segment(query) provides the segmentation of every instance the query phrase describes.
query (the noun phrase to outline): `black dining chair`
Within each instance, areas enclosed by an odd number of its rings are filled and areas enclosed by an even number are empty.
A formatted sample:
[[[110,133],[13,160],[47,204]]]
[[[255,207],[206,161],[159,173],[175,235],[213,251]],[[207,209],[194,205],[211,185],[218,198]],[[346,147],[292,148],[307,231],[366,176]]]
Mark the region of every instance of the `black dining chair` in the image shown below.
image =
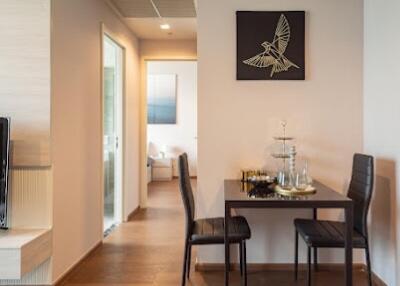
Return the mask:
[[[182,286],[184,286],[186,281],[186,274],[188,279],[190,272],[191,252],[192,245],[224,244],[224,217],[211,218],[195,219],[195,206],[193,193],[191,185],[188,167],[188,158],[186,153],[179,156],[179,185],[185,210],[186,222],[186,230],[182,277]],[[239,244],[240,264],[240,270],[243,284],[247,286],[246,248],[246,240],[251,237],[250,229],[246,219],[241,216],[233,216],[229,222],[229,244]]]
[[[373,189],[374,169],[373,157],[368,155],[360,154],[355,154],[353,158],[352,176],[348,191],[348,197],[353,200],[354,206],[354,220],[353,243],[353,248],[361,248],[365,250],[368,273],[369,285],[372,286],[370,257],[368,240],[367,217]],[[307,245],[308,281],[308,285],[311,285],[311,249],[324,248],[344,248],[345,244],[345,223],[343,222],[306,219],[294,219],[295,231],[295,278],[297,281],[298,271],[298,239],[299,233]],[[316,270],[317,263],[316,250],[314,253],[314,266]]]

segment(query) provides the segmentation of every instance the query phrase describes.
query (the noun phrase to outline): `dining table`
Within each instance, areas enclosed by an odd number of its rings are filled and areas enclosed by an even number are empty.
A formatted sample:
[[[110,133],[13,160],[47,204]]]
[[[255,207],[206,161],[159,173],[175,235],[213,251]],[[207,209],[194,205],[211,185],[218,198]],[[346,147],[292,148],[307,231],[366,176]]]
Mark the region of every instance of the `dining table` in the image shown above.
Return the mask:
[[[305,196],[283,196],[274,192],[269,192],[264,195],[255,195],[250,190],[249,183],[245,183],[240,180],[226,179],[224,183],[225,224],[224,233],[225,259],[225,286],[229,286],[229,276],[230,250],[228,238],[229,228],[228,219],[229,221],[233,209],[287,208],[296,209],[310,209],[314,210],[314,219],[316,219],[316,209],[344,209],[345,221],[346,226],[345,231],[345,286],[352,286],[352,262],[353,258],[352,253],[353,213],[353,201],[346,196],[338,192],[318,181],[314,180],[312,184],[316,191],[314,194]]]

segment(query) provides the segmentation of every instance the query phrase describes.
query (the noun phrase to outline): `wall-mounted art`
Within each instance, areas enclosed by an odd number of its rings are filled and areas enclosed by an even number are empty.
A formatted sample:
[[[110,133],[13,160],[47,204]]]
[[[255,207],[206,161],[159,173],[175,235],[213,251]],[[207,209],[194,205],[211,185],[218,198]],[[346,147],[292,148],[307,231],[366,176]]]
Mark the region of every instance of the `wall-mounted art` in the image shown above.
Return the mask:
[[[148,76],[147,91],[147,98],[148,124],[176,124],[176,105],[177,83],[177,74],[154,74]]]
[[[237,11],[237,80],[305,80],[305,11]]]

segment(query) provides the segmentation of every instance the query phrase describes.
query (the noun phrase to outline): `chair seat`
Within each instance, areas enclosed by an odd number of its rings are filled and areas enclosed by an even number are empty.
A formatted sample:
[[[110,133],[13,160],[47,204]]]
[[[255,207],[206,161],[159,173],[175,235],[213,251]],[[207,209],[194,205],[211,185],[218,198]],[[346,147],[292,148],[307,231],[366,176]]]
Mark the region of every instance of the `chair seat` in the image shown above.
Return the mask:
[[[224,244],[224,217],[218,217],[216,218],[208,218],[195,220],[194,224],[193,233],[190,239],[192,244]],[[229,224],[229,237],[230,243],[237,243],[246,239],[249,239],[251,236],[250,228],[245,218],[241,216],[235,216],[230,219]]]
[[[332,221],[312,220],[308,219],[295,219],[294,223],[296,229],[302,237],[306,243],[308,245],[312,247],[332,247],[343,248],[345,244],[344,234],[346,225],[342,222]],[[366,248],[366,241],[364,237],[356,231],[354,229],[353,234],[353,248]]]

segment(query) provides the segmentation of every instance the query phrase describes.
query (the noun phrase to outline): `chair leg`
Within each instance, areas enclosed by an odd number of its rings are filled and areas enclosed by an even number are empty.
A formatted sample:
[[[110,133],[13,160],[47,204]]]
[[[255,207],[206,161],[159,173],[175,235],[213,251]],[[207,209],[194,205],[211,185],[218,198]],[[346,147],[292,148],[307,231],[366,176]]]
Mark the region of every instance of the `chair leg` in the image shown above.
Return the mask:
[[[239,253],[240,269],[240,275],[243,276],[243,246],[242,242],[239,242]]]
[[[311,248],[312,247],[308,246],[307,252],[307,256],[308,270],[307,280],[308,282],[308,286],[311,286]]]
[[[231,270],[231,261],[232,255],[230,255],[227,267],[228,272],[232,271]],[[229,249],[231,245],[231,244],[230,242],[229,245]]]
[[[188,245],[187,262],[187,277],[189,280],[190,275],[191,259],[192,246],[190,242]]]
[[[313,249],[313,261],[314,271],[318,271],[318,249],[319,248],[315,247]]]
[[[295,258],[294,265],[295,263],[294,267],[295,267],[294,269],[295,279],[297,282],[298,276],[298,245],[299,235],[297,229],[295,232]]]
[[[242,253],[243,257],[243,285],[246,286],[247,286],[247,261],[246,246],[246,242],[247,241],[243,240],[243,255]]]
[[[185,286],[186,278],[187,261],[188,255],[188,243],[189,245],[188,239],[185,240],[184,255],[183,263],[182,278],[182,286]]]
[[[372,286],[372,280],[371,267],[370,254],[369,250],[369,246],[368,241],[365,249],[366,257],[366,259],[368,272],[368,276],[369,286]]]

